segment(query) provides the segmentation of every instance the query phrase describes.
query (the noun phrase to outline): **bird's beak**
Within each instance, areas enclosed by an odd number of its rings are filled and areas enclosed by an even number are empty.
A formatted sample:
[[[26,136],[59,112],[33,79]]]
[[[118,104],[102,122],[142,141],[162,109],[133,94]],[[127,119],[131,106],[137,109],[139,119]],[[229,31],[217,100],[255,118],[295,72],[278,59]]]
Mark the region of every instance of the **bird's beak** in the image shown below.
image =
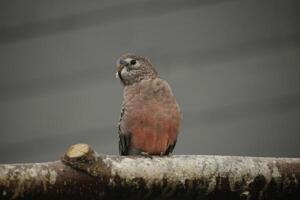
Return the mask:
[[[125,67],[129,66],[129,63],[124,60],[121,59],[119,62],[121,66]]]
[[[118,63],[118,71],[116,73],[116,78],[118,78],[122,79],[121,74],[121,72],[124,67],[127,68],[129,65],[129,63],[122,59],[120,59]]]

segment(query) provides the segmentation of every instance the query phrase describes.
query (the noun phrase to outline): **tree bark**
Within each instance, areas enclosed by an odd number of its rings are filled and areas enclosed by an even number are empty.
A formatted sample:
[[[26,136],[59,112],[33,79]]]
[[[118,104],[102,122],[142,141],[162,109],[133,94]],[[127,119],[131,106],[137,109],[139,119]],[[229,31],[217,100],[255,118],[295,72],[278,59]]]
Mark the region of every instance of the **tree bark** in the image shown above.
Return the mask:
[[[269,200],[292,199],[300,200],[300,158],[269,158],[222,156],[181,155],[165,157],[154,156],[150,158],[137,156],[120,156],[98,155],[86,144],[77,144],[68,149],[61,161],[44,163],[24,164],[0,165],[0,199],[100,199],[194,199],[208,199],[212,200],[223,199],[243,199],[253,200],[258,199]]]

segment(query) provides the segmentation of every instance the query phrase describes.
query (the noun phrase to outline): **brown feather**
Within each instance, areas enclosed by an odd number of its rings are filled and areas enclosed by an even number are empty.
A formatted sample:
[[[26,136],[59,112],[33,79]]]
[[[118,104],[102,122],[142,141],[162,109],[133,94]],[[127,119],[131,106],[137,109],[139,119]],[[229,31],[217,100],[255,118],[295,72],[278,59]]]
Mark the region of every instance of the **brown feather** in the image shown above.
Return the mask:
[[[124,90],[124,112],[120,122],[120,134],[130,134],[131,139],[131,143],[129,147],[153,155],[165,154],[171,145],[175,145],[180,125],[181,116],[179,107],[167,82],[159,78],[154,78],[156,79],[144,80],[139,82],[125,87]]]

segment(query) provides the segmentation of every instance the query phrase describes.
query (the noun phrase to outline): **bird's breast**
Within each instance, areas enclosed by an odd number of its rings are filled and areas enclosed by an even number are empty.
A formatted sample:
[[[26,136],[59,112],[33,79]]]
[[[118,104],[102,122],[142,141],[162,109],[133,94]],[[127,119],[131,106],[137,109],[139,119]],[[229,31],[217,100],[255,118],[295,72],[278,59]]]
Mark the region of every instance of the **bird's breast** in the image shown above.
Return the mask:
[[[132,136],[132,147],[153,154],[159,154],[166,151],[169,145],[174,143],[177,137],[178,133],[179,126],[179,122],[176,111],[173,111],[165,109],[149,109],[145,108],[140,110],[140,111],[135,113],[131,120],[128,124],[128,129]]]
[[[131,144],[134,148],[153,154],[159,154],[166,151],[170,144],[173,144],[176,140],[179,131],[180,121],[180,112],[176,101],[169,87],[151,82],[147,86],[136,88],[131,88],[132,90],[127,93],[125,97],[125,112],[123,122],[124,127],[131,135],[132,140]]]
[[[154,102],[152,103],[148,102],[148,104],[136,104],[137,107],[135,109],[131,109],[130,114],[128,112],[127,116],[129,115],[126,127],[127,131],[131,133],[132,143],[132,147],[153,154],[159,154],[166,151],[169,145],[175,142],[179,131],[180,119],[180,114],[177,106],[159,104]]]

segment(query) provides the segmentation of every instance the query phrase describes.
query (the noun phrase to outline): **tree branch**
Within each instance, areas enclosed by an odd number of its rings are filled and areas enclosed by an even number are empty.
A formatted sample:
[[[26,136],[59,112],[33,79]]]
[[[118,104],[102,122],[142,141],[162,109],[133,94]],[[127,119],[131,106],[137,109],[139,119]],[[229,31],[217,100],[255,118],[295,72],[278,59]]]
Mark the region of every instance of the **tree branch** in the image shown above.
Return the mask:
[[[247,199],[251,200],[258,199],[270,200],[289,199],[300,200],[300,158],[265,158],[247,157],[182,155],[166,157],[155,157],[151,158],[98,155],[87,144],[77,144],[69,148],[61,161],[50,162],[46,163],[24,164],[0,165],[0,199],[126,199],[235,199]]]

